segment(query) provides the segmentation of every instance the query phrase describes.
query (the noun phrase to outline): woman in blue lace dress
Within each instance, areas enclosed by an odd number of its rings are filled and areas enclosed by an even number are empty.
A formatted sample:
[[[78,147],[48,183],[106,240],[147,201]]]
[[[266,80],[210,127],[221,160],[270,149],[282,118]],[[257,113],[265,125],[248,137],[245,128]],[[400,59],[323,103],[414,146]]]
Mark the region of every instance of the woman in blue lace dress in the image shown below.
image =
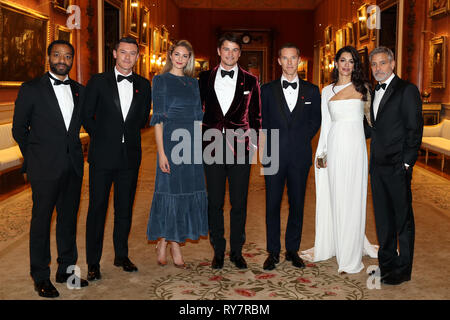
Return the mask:
[[[181,252],[179,243],[183,243],[187,239],[197,240],[201,236],[208,236],[207,205],[207,199],[202,159],[201,136],[201,123],[203,116],[197,79],[192,78],[194,70],[194,55],[191,44],[185,40],[180,40],[169,49],[166,64],[161,74],[154,77],[152,93],[153,103],[153,114],[150,124],[155,126],[155,135],[158,153],[154,194],[148,223],[147,234],[149,240],[159,240],[156,248],[158,264],[162,266],[167,265],[166,254],[166,248],[169,243],[174,266],[181,268],[186,268]]]

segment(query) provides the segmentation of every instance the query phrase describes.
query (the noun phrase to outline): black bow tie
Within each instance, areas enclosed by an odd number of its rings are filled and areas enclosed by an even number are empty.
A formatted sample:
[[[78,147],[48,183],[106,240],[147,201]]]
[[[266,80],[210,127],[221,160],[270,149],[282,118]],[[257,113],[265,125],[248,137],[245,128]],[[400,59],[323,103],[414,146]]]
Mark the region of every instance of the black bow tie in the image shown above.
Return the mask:
[[[49,73],[48,75],[53,81],[54,79],[54,85],[70,85],[70,79],[65,80],[63,81],[58,79],[54,77]]]
[[[285,80],[283,80],[283,88],[285,89],[289,87],[289,86],[293,86],[291,87],[295,90],[297,87],[297,82],[292,82],[292,83]]]
[[[229,71],[221,70],[221,74],[222,78],[226,76],[227,75],[231,77],[229,78],[233,78],[234,74],[234,70]]]
[[[377,84],[375,88],[376,91],[379,91],[381,87],[382,88],[384,89],[382,90],[385,90],[387,86],[387,84],[385,83],[381,84]]]
[[[129,81],[131,83],[133,83],[133,75],[125,76],[119,74],[117,78],[117,82],[120,82],[125,79]]]

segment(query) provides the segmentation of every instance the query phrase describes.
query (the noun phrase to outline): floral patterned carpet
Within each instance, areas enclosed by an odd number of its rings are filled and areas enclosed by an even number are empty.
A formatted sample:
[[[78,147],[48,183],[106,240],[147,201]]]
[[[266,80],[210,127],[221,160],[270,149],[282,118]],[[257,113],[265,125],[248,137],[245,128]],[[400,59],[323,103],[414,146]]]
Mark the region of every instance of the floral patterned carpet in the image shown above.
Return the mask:
[[[61,295],[59,299],[82,300],[204,300],[336,300],[341,299],[360,300],[413,299],[450,299],[450,290],[441,284],[447,283],[450,276],[450,255],[448,251],[450,219],[450,182],[416,165],[412,181],[413,203],[416,225],[416,242],[412,280],[400,286],[381,286],[381,290],[369,290],[366,268],[377,264],[377,260],[363,256],[365,269],[358,274],[339,275],[335,258],[319,263],[309,263],[305,269],[297,269],[284,260],[283,250],[277,269],[267,272],[261,268],[267,255],[265,248],[265,203],[264,180],[256,166],[252,168],[250,181],[246,230],[246,243],[242,251],[249,267],[245,270],[236,269],[226,256],[224,269],[214,271],[210,266],[213,251],[207,239],[186,243],[182,249],[189,270],[181,270],[169,265],[163,268],[157,266],[154,244],[149,244],[146,239],[147,222],[153,193],[156,152],[152,129],[143,132],[143,156],[134,207],[132,228],[129,240],[130,258],[139,268],[139,272],[129,274],[113,266],[114,253],[112,241],[113,219],[113,203],[111,195],[105,230],[104,250],[101,263],[102,279],[81,290],[69,290],[62,284],[55,284]],[[0,299],[40,299],[34,291],[29,273],[28,235],[32,204],[30,188],[0,202],[0,293]],[[306,194],[303,232],[300,250],[310,249],[314,244],[315,198],[314,173],[310,171]],[[88,203],[88,166],[86,162],[79,213],[77,239],[79,258],[77,262],[84,278],[87,271],[85,259],[85,226]],[[371,196],[369,187],[367,214],[366,235],[371,243],[377,245]],[[51,240],[52,259],[51,266],[53,280],[56,269],[56,257],[55,224],[53,222]],[[287,196],[281,206],[282,245],[288,210]],[[229,206],[227,193],[224,209],[226,237],[229,229]]]
[[[325,300],[336,299],[359,300],[367,298],[368,292],[366,284],[348,276],[336,274],[335,264],[331,261],[307,264],[306,268],[300,269],[293,267],[291,263],[282,260],[275,270],[266,272],[261,267],[267,255],[265,250],[261,249],[254,243],[250,243],[244,246],[244,256],[248,264],[248,269],[240,270],[234,267],[231,262],[226,261],[223,270],[212,270],[209,261],[193,261],[189,264],[189,270],[166,276],[151,281],[148,291],[150,299],[174,300],[228,300],[232,299],[261,300],[275,299],[292,300]]]

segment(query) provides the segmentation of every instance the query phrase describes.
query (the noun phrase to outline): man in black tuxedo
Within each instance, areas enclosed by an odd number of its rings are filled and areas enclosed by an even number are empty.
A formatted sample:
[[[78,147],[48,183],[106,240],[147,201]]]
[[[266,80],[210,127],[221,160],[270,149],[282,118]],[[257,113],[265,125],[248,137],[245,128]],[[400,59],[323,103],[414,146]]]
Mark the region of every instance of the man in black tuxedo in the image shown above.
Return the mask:
[[[298,254],[302,231],[304,203],[307,177],[312,163],[311,139],[316,135],[321,123],[320,93],[317,86],[298,78],[297,70],[300,59],[300,50],[295,44],[287,43],[280,48],[278,62],[282,69],[282,77],[262,86],[261,90],[262,110],[262,126],[267,132],[265,148],[267,148],[264,153],[273,157],[273,152],[279,151],[279,170],[274,174],[269,172],[265,169],[266,197],[266,228],[268,257],[262,266],[266,270],[273,270],[279,261],[280,247],[280,207],[286,183],[289,203],[289,213],[285,237],[286,260],[291,261],[295,267],[301,268],[305,266]],[[273,164],[263,160],[265,168]],[[275,138],[275,131],[279,132],[279,139]],[[274,146],[275,142],[279,146]]]
[[[208,200],[208,214],[211,243],[214,249],[214,256],[211,268],[218,269],[223,268],[226,243],[224,236],[224,222],[223,211],[226,183],[228,177],[231,208],[230,217],[230,259],[237,268],[244,269],[248,267],[242,255],[242,247],[245,242],[245,229],[248,189],[251,165],[251,155],[256,150],[257,142],[257,134],[261,126],[261,113],[260,90],[257,78],[241,68],[237,63],[241,53],[241,42],[238,36],[228,33],[219,39],[217,51],[221,61],[214,69],[200,73],[199,84],[204,113],[203,124],[204,135],[209,129],[219,134],[220,146],[223,150],[223,158],[213,163],[206,160],[204,165],[207,184]],[[207,148],[210,143],[206,142],[203,149]],[[247,134],[253,129],[253,135]],[[227,163],[226,159],[233,159]],[[239,150],[244,150],[241,155]]]
[[[12,133],[19,146],[24,158],[22,172],[26,172],[31,185],[33,202],[30,232],[30,255],[31,275],[35,284],[35,289],[41,297],[53,298],[60,295],[51,282],[49,264],[51,260],[50,245],[50,230],[52,214],[56,205],[57,216],[56,235],[58,257],[58,268],[55,282],[62,283],[75,276],[79,286],[87,286],[88,282],[73,274],[68,268],[75,265],[78,257],[76,243],[76,228],[83,174],[83,156],[79,133],[81,125],[80,110],[85,87],[68,77],[73,63],[74,48],[68,41],[56,40],[49,45],[48,52],[50,71],[40,77],[22,84],[15,105]]]
[[[135,39],[126,37],[119,40],[113,52],[116,63],[114,70],[95,75],[90,80],[86,88],[86,97],[82,110],[83,124],[91,138],[88,158],[89,166],[89,206],[86,227],[86,245],[88,269],[88,280],[96,280],[101,278],[100,263],[102,252],[105,221],[111,187],[114,182],[114,224],[113,239],[115,255],[114,265],[122,267],[124,271],[130,272],[137,271],[137,267],[131,262],[128,256],[128,238],[131,226],[132,216],[132,211],[141,159],[141,139],[140,130],[147,124],[151,105],[151,94],[150,81],[132,72],[133,68],[139,57],[139,48]]]
[[[393,73],[395,66],[394,55],[390,49],[381,46],[370,53],[370,61],[373,75],[378,82],[371,107],[372,127],[365,132],[371,137],[370,171],[372,192],[377,234],[380,247],[378,253],[379,265],[382,283],[394,285],[410,280],[412,269],[415,230],[412,206],[411,181],[413,168],[416,161],[421,143],[423,127],[422,104],[419,91],[415,85],[401,79]],[[397,253],[397,240],[399,253]]]

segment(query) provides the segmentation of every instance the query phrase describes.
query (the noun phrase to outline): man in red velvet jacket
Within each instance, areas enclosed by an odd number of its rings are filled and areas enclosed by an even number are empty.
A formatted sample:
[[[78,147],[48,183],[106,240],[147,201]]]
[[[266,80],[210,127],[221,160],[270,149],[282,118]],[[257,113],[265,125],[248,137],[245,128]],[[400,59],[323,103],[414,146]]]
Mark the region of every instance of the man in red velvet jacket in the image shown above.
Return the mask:
[[[245,241],[245,229],[247,198],[252,154],[257,148],[257,134],[261,126],[261,110],[260,89],[257,78],[239,67],[237,63],[241,53],[241,45],[240,38],[232,34],[226,34],[219,39],[218,46],[218,54],[221,60],[220,64],[213,69],[200,74],[199,85],[204,113],[203,124],[204,139],[211,134],[217,138],[212,141],[204,142],[204,166],[207,183],[208,201],[208,212],[210,240],[214,250],[214,257],[212,263],[212,268],[219,269],[223,267],[226,242],[224,235],[224,224],[223,209],[226,185],[226,179],[228,178],[231,208],[230,217],[230,260],[240,269],[248,268],[246,262],[242,255],[242,247]],[[214,145],[219,148],[210,148]]]

